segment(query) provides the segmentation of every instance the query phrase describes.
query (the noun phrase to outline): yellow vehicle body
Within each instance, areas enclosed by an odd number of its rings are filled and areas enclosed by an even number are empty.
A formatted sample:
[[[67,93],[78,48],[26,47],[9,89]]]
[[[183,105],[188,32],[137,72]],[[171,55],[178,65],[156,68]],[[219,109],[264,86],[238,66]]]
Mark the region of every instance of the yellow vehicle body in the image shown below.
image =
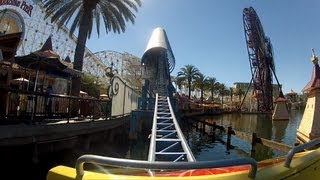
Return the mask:
[[[296,154],[293,159],[289,168],[285,167],[284,164],[286,157],[282,157],[265,160],[258,163],[258,170],[255,179],[264,179],[268,180],[285,179],[299,179],[307,180],[320,179],[320,147],[316,150],[299,153]],[[89,171],[84,171],[83,180],[97,180],[101,179],[106,180],[113,180],[117,179],[126,180],[139,180],[143,179],[162,180],[167,180],[171,179],[178,180],[224,180],[228,179],[229,180],[252,179],[248,177],[249,165],[237,166],[233,167],[234,172],[226,171],[226,173],[222,170],[226,168],[213,168],[210,172],[218,172],[210,174],[207,170],[186,170],[173,172],[173,174],[168,173],[151,176],[147,173],[141,174],[124,175],[113,173],[100,173]],[[57,166],[48,171],[47,180],[74,180],[77,176],[75,168],[63,166]],[[197,171],[199,173],[191,173]],[[205,172],[203,176],[201,172]],[[126,169],[122,170],[126,172]]]

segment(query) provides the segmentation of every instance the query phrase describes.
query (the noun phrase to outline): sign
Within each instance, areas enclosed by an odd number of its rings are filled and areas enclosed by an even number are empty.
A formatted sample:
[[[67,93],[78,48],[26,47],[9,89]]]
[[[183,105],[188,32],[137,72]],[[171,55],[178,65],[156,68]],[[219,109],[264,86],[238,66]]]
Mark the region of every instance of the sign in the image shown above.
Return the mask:
[[[23,10],[24,11],[31,17],[32,12],[33,8],[33,6],[32,5],[28,5],[26,1],[10,0],[0,0],[0,6],[5,5],[10,5],[15,6]]]

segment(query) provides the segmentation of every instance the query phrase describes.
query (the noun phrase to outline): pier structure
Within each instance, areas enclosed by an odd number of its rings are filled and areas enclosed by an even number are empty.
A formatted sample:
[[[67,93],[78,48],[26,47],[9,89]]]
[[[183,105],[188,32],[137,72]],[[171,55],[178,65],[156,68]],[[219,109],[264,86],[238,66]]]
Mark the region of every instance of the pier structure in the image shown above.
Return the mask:
[[[275,101],[275,106],[272,117],[273,120],[289,120],[289,113],[287,103],[287,101],[282,92],[281,91],[279,96]]]
[[[314,65],[311,79],[308,84],[304,87],[303,91],[307,92],[308,93],[308,97],[306,105],[303,116],[298,129],[297,132],[297,139],[298,143],[304,143],[314,139],[320,137],[320,110],[319,112],[320,104],[320,69],[319,65],[318,58],[315,54],[313,48],[312,50],[312,55],[311,59]]]

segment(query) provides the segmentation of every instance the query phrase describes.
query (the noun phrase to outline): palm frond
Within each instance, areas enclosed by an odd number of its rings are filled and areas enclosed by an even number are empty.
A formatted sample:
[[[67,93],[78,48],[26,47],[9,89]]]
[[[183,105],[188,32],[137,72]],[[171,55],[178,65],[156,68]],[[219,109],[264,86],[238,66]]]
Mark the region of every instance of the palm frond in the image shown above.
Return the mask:
[[[76,28],[80,26],[80,20],[83,15],[83,9],[81,8],[77,14],[70,28],[70,34],[74,34],[72,33],[74,32]]]
[[[97,33],[99,37],[100,35],[100,23],[101,9],[99,5],[98,5],[96,9],[94,11],[94,18],[95,18]]]
[[[141,0],[102,0],[98,1],[86,0],[43,0],[44,6],[46,9],[46,18],[51,17],[51,22],[56,22],[59,27],[63,25],[68,25],[71,19],[72,21],[70,28],[70,33],[73,33],[77,27],[79,27],[83,17],[89,16],[87,23],[89,27],[87,32],[88,38],[91,36],[93,24],[95,23],[97,28],[96,27],[98,36],[100,35],[100,23],[102,17],[105,27],[106,33],[112,31],[115,33],[120,33],[125,31],[126,27],[126,22],[131,22],[133,25],[135,21],[135,16],[134,12],[137,12],[139,7],[141,6]],[[87,4],[93,5],[90,7],[86,6],[85,12],[83,7]]]

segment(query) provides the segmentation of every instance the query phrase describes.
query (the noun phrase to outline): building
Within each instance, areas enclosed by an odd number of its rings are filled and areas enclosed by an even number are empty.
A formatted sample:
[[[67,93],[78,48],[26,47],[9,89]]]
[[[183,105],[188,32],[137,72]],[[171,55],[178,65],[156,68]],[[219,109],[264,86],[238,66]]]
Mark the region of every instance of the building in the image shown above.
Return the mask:
[[[239,97],[236,93],[237,89],[241,89],[243,94],[241,95],[241,99],[238,101],[243,101],[243,102],[242,106],[243,110],[254,111],[256,111],[257,106],[257,102],[255,98],[255,93],[253,93],[253,84],[250,85],[250,83],[244,82],[235,82],[233,86],[233,92],[235,93],[234,95]],[[273,98],[274,100],[279,97],[280,92],[280,88],[277,84],[273,84]],[[246,98],[243,100],[244,96]],[[246,94],[247,92],[247,96]]]
[[[249,85],[251,84],[250,83],[244,82],[235,82],[233,85],[233,89],[236,90],[236,89],[240,89],[245,92],[247,92],[247,91],[249,87],[250,86],[249,92],[247,93],[252,94],[253,90],[253,84]],[[273,84],[273,97],[276,98],[279,96],[279,92],[280,88],[278,84]]]
[[[40,49],[48,38],[50,35],[52,40],[53,51],[57,53],[63,60],[69,57],[71,62],[73,61],[77,39],[75,36],[70,36],[68,28],[63,26],[59,29],[55,23],[51,23],[51,18],[45,18],[46,14],[45,10],[41,1],[29,0],[18,1],[14,0],[9,1],[5,0],[0,0],[0,34],[10,34],[20,32],[22,33],[16,56],[23,56]],[[98,77],[100,81],[107,83],[109,79],[106,75],[106,69],[112,66],[112,61],[105,61],[105,59],[116,59],[113,64],[119,73],[125,73],[121,66],[123,63],[122,59],[130,55],[129,53],[120,53],[112,51],[108,53],[93,53],[86,47],[84,59],[83,72],[86,72]],[[99,56],[103,54],[103,57]]]
[[[304,88],[303,91],[307,93],[307,101],[305,109],[297,131],[297,142],[300,143],[305,143],[317,138],[320,138],[320,120],[319,122],[320,112],[319,110],[320,106],[320,70],[318,57],[317,57],[312,48],[312,55],[311,59],[313,64],[313,70],[310,81],[307,84]]]

